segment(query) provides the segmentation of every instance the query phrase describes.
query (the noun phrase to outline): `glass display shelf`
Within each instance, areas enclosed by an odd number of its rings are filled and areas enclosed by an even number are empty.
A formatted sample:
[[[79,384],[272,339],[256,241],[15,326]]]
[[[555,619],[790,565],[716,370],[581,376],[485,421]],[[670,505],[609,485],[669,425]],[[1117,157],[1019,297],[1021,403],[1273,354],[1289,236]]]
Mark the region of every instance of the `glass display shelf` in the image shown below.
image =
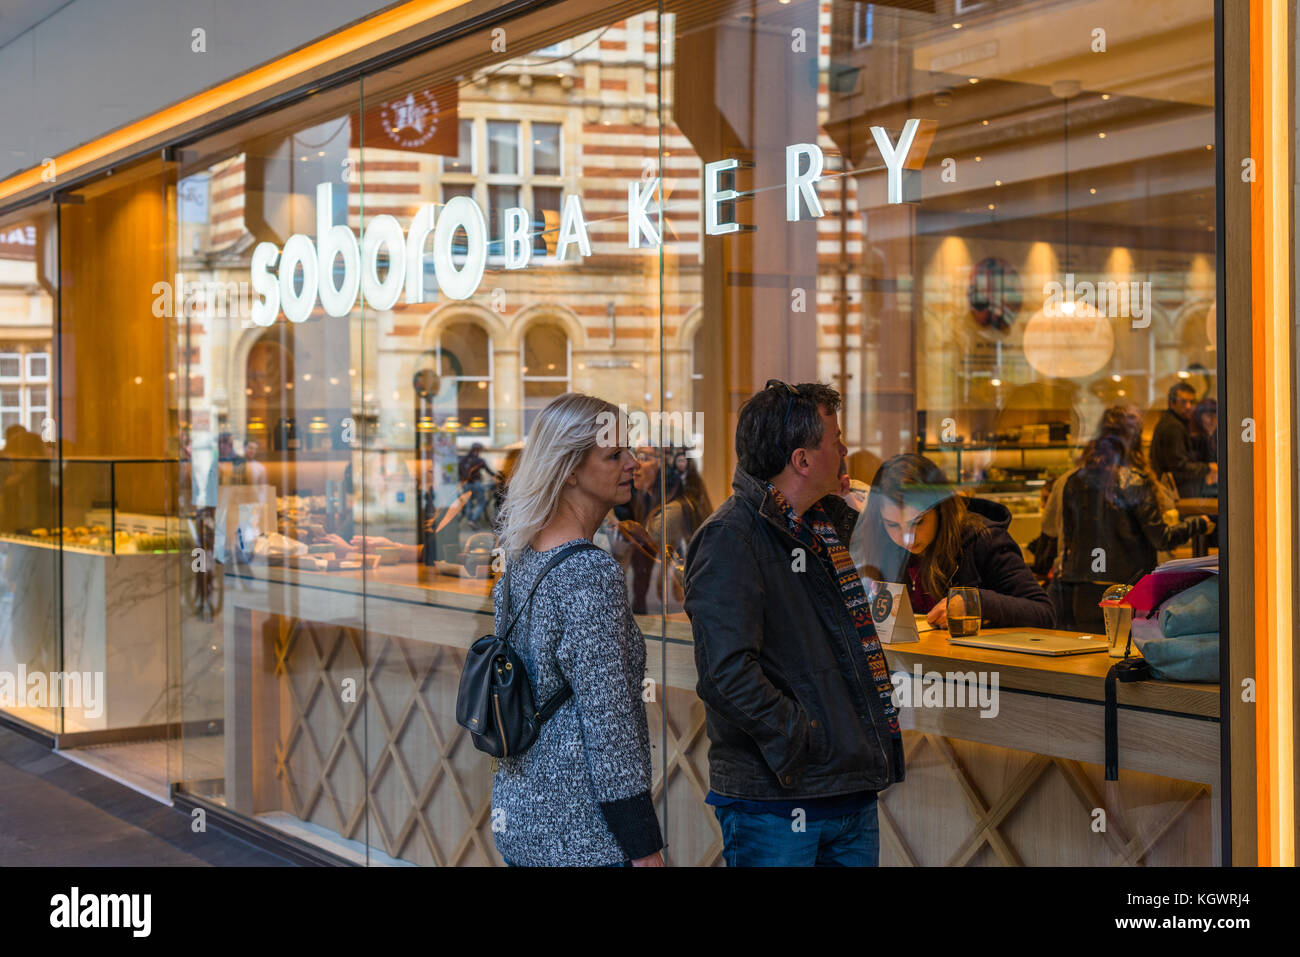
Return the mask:
[[[174,499],[178,465],[177,459],[113,458],[33,458],[0,456],[0,540],[25,545],[115,555],[177,553],[191,537],[183,532],[176,516],[165,513],[166,503]]]

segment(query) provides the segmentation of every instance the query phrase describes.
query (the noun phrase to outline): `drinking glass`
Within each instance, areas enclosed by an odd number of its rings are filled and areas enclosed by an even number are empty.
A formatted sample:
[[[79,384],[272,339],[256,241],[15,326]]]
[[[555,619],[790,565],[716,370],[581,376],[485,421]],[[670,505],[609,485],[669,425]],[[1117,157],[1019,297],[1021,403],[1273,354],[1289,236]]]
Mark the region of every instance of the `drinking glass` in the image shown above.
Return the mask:
[[[1131,625],[1132,607],[1119,604],[1131,590],[1130,585],[1114,585],[1107,589],[1099,603],[1102,608],[1108,645],[1108,656],[1114,658],[1123,658],[1127,656]]]
[[[953,587],[949,593],[947,603],[947,619],[950,636],[954,638],[974,637],[978,634],[981,623],[981,612],[979,590],[973,587]]]

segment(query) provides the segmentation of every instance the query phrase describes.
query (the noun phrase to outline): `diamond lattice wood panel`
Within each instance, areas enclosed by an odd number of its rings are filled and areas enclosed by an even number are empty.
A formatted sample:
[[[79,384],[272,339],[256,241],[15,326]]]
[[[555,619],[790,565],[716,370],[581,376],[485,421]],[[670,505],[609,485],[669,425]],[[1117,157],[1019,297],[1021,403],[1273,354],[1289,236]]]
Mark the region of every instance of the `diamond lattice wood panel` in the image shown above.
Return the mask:
[[[1101,768],[1075,761],[913,732],[905,732],[907,772],[906,781],[886,791],[881,800],[882,865],[1100,866],[1105,865],[1208,865],[1212,863],[1213,800],[1206,785],[1121,770],[1119,782],[1103,783]]]

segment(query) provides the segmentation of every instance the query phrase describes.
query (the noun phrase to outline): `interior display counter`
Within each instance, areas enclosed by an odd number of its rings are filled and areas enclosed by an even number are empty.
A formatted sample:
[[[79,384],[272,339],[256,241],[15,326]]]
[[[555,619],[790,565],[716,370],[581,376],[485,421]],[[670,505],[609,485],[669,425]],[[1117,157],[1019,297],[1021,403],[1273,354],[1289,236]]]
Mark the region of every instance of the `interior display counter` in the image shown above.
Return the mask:
[[[177,590],[179,551],[192,543],[175,516],[164,513],[167,490],[175,487],[178,466],[175,459],[119,457],[0,457],[5,489],[0,501],[0,584],[7,588],[9,613],[0,617],[0,671],[24,667],[28,671],[102,674],[102,700],[65,703],[62,712],[62,744],[89,743],[110,738],[161,735],[168,718],[166,632],[170,594]]]
[[[55,545],[4,536],[5,578],[19,595],[59,595],[60,567],[62,582],[63,653],[61,663],[55,660],[50,641],[31,643],[30,636],[49,635],[56,627],[53,601],[13,602],[24,613],[6,618],[11,634],[0,634],[0,670],[14,671],[20,663],[30,672],[89,672],[103,675],[103,700],[88,707],[68,705],[63,709],[64,734],[156,727],[166,722],[167,666],[162,630],[167,619],[168,592],[176,587],[176,553],[146,554],[114,554],[95,548],[64,545],[60,556]]]
[[[362,574],[251,565],[226,573],[226,802],[245,814],[286,812],[355,840],[364,840],[368,812],[373,844],[387,855],[422,864],[500,864],[490,833],[490,764],[454,721],[455,692],[467,647],[493,627],[488,580],[451,578],[414,563],[367,569],[362,602]],[[974,672],[987,691],[996,672],[998,714],[981,718],[978,707],[903,707],[908,778],[886,792],[881,802],[882,864],[1208,864],[1217,862],[1218,687],[1153,682],[1119,685],[1121,780],[1102,783],[1104,674],[1111,660],[1096,654],[1057,659],[950,646],[944,633],[930,632],[919,643],[886,647],[892,672]],[[704,710],[695,693],[696,676],[689,621],[678,616],[637,616],[647,639],[647,674],[657,685],[649,710],[657,802],[665,799],[671,827],[669,860],[676,864],[713,865],[721,862],[721,839],[713,814],[704,803],[708,780]],[[366,689],[354,702],[341,701],[338,690],[348,677]],[[1107,830],[1094,831],[1101,810]]]

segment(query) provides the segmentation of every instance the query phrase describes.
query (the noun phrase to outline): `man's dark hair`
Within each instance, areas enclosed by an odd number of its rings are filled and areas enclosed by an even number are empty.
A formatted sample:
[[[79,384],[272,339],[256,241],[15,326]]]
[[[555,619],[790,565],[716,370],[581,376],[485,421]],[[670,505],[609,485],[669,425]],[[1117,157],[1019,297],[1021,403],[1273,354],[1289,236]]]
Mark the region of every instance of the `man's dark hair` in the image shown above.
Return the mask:
[[[1178,393],[1183,392],[1189,393],[1195,396],[1195,388],[1185,381],[1179,381],[1170,387],[1168,394],[1168,400],[1170,403],[1174,402]]]
[[[824,438],[823,409],[835,413],[841,409],[841,396],[834,388],[820,383],[803,383],[793,387],[796,394],[792,394],[783,386],[774,386],[763,389],[744,403],[740,410],[735,439],[739,467],[763,482],[782,472],[795,448],[816,448]]]

